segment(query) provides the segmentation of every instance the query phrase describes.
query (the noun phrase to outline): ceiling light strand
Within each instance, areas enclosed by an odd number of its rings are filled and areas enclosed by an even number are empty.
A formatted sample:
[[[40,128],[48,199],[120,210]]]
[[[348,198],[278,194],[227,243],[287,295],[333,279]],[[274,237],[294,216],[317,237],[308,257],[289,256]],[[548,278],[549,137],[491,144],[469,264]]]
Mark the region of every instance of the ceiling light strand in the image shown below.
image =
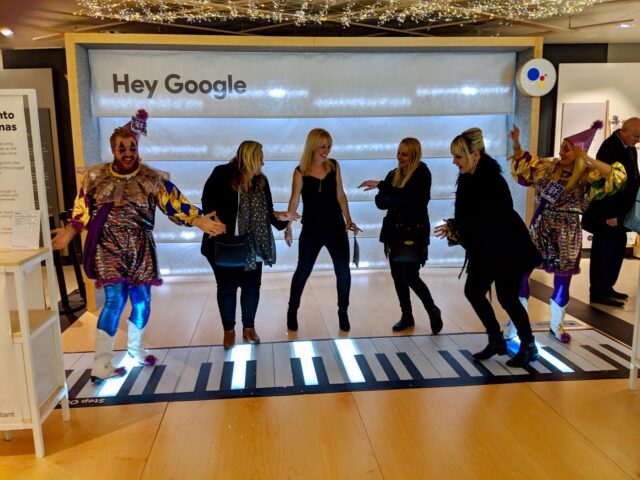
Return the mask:
[[[297,25],[320,24],[328,21],[338,22],[347,27],[352,23],[374,22],[380,25],[391,23],[403,24],[409,21],[417,23],[432,23],[492,19],[507,21],[532,21],[561,16],[574,15],[595,4],[602,3],[602,0],[499,0],[453,1],[447,0],[425,1],[383,0],[367,1],[350,1],[326,0],[317,1],[259,0],[231,1],[187,0],[76,0],[81,9],[77,14],[102,19],[114,19],[130,22],[169,23],[184,22],[190,23],[221,22],[242,19],[258,22],[280,23],[291,22]]]

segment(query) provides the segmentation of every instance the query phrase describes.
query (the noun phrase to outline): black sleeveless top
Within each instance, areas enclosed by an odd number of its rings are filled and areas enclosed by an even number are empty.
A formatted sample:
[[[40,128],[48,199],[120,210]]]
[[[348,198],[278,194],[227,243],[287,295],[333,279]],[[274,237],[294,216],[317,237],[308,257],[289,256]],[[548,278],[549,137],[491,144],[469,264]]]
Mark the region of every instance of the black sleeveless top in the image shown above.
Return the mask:
[[[303,182],[301,193],[302,197],[303,205],[302,223],[304,228],[322,229],[345,228],[345,224],[341,208],[337,199],[337,182],[336,175],[337,161],[330,159],[334,167],[333,171],[329,172],[322,180],[312,176],[302,176]],[[299,167],[295,168],[300,171]]]

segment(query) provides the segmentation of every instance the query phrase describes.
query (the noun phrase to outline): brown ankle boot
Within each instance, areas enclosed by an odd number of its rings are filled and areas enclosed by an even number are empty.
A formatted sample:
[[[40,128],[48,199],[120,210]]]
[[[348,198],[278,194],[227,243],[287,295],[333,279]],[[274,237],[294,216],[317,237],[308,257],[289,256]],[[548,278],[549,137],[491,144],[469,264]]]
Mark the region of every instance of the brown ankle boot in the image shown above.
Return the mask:
[[[223,346],[225,350],[228,350],[234,347],[235,343],[235,330],[231,329],[232,330],[224,330]]]
[[[243,337],[244,341],[250,344],[258,344],[260,343],[260,339],[256,332],[255,328],[243,328]]]

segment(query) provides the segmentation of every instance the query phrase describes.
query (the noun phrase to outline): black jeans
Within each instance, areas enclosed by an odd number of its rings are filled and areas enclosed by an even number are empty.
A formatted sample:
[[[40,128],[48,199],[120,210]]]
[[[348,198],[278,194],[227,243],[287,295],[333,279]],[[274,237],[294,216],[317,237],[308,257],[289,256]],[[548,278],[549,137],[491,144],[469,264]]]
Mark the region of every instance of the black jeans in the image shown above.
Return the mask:
[[[608,234],[594,234],[590,256],[590,269],[589,273],[590,281],[590,296],[598,298],[609,297],[618,278],[623,261],[626,247],[627,237],[625,232],[617,232]]]
[[[310,230],[303,227],[299,240],[299,250],[298,263],[292,279],[289,302],[289,308],[294,310],[298,309],[305,285],[311,273],[318,255],[322,247],[326,247],[332,259],[336,276],[336,282],[338,301],[338,308],[344,311],[348,310],[351,279],[349,264],[349,243],[347,233],[343,230],[326,232]]]
[[[399,301],[402,313],[410,315],[412,311],[410,296],[410,289],[413,290],[420,299],[428,312],[434,310],[436,306],[429,290],[427,286],[419,276],[420,263],[404,263],[390,262],[391,273],[394,283],[395,288]]]
[[[532,332],[527,311],[519,300],[519,290],[523,272],[505,272],[493,275],[484,271],[475,273],[469,273],[465,284],[464,291],[466,297],[483,324],[487,333],[491,336],[496,336],[500,334],[501,328],[492,306],[487,297],[491,285],[495,280],[495,287],[498,300],[513,322],[517,330],[519,338],[524,345],[532,340]]]
[[[253,271],[247,271],[242,267],[222,267],[215,265],[213,257],[206,257],[213,269],[217,284],[217,300],[224,330],[232,330],[235,326],[237,295],[237,289],[241,289],[240,299],[242,324],[244,328],[254,328],[254,321],[259,301],[261,284],[262,262],[257,262],[257,268]]]

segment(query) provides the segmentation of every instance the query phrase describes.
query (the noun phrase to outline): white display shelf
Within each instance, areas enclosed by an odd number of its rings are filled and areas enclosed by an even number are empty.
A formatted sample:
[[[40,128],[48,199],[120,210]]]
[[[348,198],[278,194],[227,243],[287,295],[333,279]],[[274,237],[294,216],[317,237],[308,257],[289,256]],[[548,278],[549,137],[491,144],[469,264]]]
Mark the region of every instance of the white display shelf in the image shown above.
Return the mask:
[[[0,426],[6,440],[11,439],[11,430],[31,429],[33,433],[36,457],[44,457],[44,442],[42,432],[42,424],[59,403],[62,407],[63,419],[68,421],[70,417],[67,383],[64,368],[59,317],[57,309],[53,259],[49,249],[43,248],[38,250],[24,251],[0,251],[0,275],[6,276],[7,284],[14,281],[16,309],[9,310],[9,305],[1,305],[4,310],[0,316],[2,331],[10,333],[11,340],[8,344],[8,348],[14,347],[9,357],[12,361],[9,378],[0,378],[0,394],[4,405],[11,405],[15,407],[9,413],[5,412]],[[41,267],[43,261],[46,269],[50,304],[48,308],[28,309],[27,291],[35,289],[28,282],[28,273]],[[6,321],[10,324],[7,329]]]

